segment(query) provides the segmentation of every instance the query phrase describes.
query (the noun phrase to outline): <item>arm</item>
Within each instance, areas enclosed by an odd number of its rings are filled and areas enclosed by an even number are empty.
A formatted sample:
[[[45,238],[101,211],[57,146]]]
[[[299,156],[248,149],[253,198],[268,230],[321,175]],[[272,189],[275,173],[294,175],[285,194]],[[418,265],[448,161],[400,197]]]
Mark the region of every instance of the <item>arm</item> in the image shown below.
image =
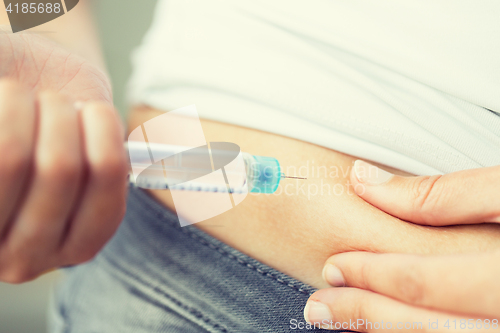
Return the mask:
[[[105,69],[105,65],[100,45],[96,28],[91,13],[91,4],[89,0],[81,0],[77,6],[66,14],[54,20],[26,31],[30,33],[38,33],[56,42],[68,50],[78,54],[103,70]],[[9,24],[9,20],[5,8],[4,2],[0,2],[0,25]]]

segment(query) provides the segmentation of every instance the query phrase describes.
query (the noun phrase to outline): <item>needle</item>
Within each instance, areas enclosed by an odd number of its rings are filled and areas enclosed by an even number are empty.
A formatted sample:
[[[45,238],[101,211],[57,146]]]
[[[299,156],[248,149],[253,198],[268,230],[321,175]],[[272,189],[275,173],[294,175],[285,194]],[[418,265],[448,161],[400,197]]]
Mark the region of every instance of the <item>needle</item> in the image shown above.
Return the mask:
[[[283,178],[292,179],[296,179],[305,180],[308,178],[296,177],[291,176],[287,176],[283,174],[282,175],[281,177]]]

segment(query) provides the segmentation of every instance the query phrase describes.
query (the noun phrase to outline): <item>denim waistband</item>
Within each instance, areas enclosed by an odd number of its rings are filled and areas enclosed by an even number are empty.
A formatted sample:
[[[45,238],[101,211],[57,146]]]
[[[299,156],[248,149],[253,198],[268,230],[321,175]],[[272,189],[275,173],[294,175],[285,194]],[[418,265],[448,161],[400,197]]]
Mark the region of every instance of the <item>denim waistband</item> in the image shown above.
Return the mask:
[[[172,312],[199,326],[201,331],[214,332],[287,332],[306,331],[303,309],[309,296],[314,292],[314,288],[292,278],[236,250],[193,226],[180,227],[176,214],[165,208],[142,190],[135,188],[130,188],[126,217],[115,236],[91,265],[107,266],[107,270],[119,284],[126,286],[126,292],[154,304],[159,308]],[[88,273],[86,278],[80,277],[80,282],[73,283],[73,288],[85,288],[81,286],[93,279],[101,279],[100,285],[87,289],[101,289],[101,293],[111,293],[117,282],[112,282],[109,287],[104,287],[106,277],[98,278],[96,273]],[[125,299],[129,302],[134,302],[133,297],[126,298],[117,295],[114,300]],[[82,298],[88,297],[89,291],[79,291]],[[173,330],[151,330],[151,332],[173,332]],[[314,332],[332,332],[318,329]],[[86,301],[87,308],[93,302]],[[71,308],[63,310],[68,313]],[[181,330],[174,332],[186,332]]]

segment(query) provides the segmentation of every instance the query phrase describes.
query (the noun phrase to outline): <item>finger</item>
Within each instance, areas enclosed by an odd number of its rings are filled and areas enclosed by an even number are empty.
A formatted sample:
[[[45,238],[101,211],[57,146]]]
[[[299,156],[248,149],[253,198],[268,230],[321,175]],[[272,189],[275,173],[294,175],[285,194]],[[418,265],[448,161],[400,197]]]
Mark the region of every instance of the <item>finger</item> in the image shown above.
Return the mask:
[[[52,258],[56,253],[75,201],[77,192],[81,182],[83,161],[78,130],[78,116],[69,99],[53,92],[45,92],[39,95],[39,123],[34,156],[34,164],[31,184],[21,206],[13,219],[12,226],[9,232],[4,255],[10,256],[10,260],[18,267],[16,271],[21,271],[26,275],[35,274],[50,267]]]
[[[364,252],[350,252],[332,256],[326,263],[323,273],[324,279],[330,284],[336,286],[344,285],[368,290],[394,298],[409,304],[438,309],[443,311],[459,313],[472,313],[493,316],[500,314],[500,287],[498,283],[500,254],[439,256],[431,257],[397,254],[376,254]]]
[[[404,177],[396,176],[358,159],[355,163],[351,176],[351,181],[357,194],[371,204],[392,215],[407,221],[421,224],[439,226],[444,225],[492,222],[500,222],[500,166],[462,171],[440,176]]]
[[[128,167],[123,142],[123,129],[115,110],[111,107],[103,103],[88,103],[80,113],[81,131],[84,138],[85,156],[88,173],[85,187],[80,204],[74,214],[74,218],[62,248],[62,254],[67,264],[73,264],[90,260],[113,234],[116,230],[124,215],[126,203],[127,181]]]
[[[331,288],[316,291],[309,299],[304,311],[305,321],[324,329],[339,329],[343,331],[347,330],[361,332],[378,332],[382,331],[399,332],[415,332],[430,331],[438,333],[443,332],[473,332],[492,331],[491,326],[492,320],[488,319],[490,329],[485,329],[483,320],[480,326],[478,321],[473,320],[474,325],[468,326],[467,318],[412,306],[369,291],[352,288]],[[466,324],[461,326],[461,320]]]
[[[34,142],[36,114],[35,109],[35,101],[33,95],[13,81],[2,79],[0,83],[0,202],[0,240],[4,232],[9,218],[12,214],[18,201],[21,197],[22,191],[25,185],[32,156]]]

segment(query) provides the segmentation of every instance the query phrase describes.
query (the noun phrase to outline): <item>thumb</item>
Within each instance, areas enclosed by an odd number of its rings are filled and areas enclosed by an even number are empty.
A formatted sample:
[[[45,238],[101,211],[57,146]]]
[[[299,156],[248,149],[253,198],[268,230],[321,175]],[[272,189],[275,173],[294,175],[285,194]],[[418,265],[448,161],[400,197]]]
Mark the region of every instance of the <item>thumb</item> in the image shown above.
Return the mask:
[[[500,166],[468,170],[453,173],[442,176],[403,177],[394,175],[386,171],[360,160],[356,160],[351,175],[351,181],[357,194],[369,203],[390,214],[401,219],[419,224],[439,226],[443,225],[466,224],[489,222],[495,222],[500,223]]]

